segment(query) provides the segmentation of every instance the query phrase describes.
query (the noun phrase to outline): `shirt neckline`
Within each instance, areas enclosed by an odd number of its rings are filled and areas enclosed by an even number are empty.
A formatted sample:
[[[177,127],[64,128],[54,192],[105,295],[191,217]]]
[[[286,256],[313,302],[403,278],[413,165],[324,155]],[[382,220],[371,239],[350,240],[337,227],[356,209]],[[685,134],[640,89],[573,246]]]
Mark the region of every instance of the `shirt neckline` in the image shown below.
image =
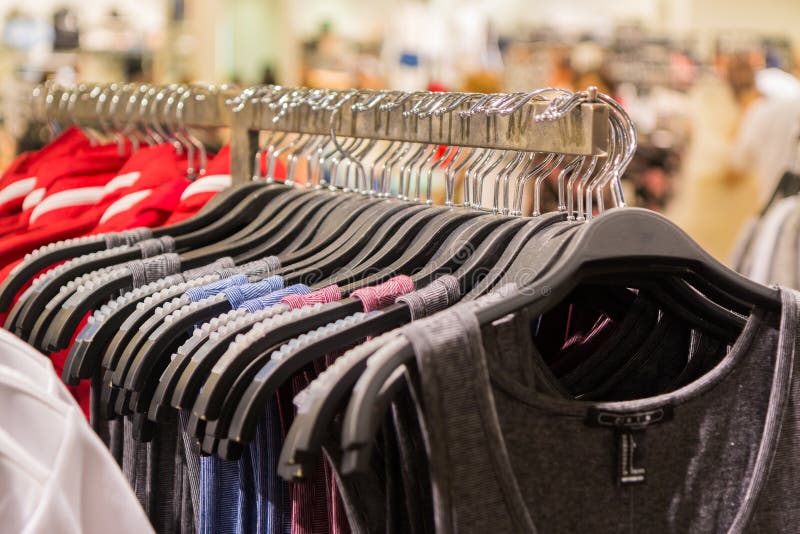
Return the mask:
[[[534,407],[566,416],[583,417],[589,407],[612,411],[646,411],[670,404],[674,406],[699,397],[722,381],[748,353],[759,332],[766,327],[765,313],[760,310],[754,310],[731,350],[713,369],[698,379],[672,392],[648,398],[629,401],[598,402],[564,399],[550,397],[540,392],[531,392],[514,384],[512,395],[519,400]],[[768,406],[752,474],[728,533],[741,533],[751,518],[758,495],[766,480],[768,468],[777,446],[780,426],[788,395],[790,377],[788,372],[792,363],[794,339],[787,339],[791,321],[795,316],[795,295],[784,295],[778,342]],[[491,388],[480,402],[487,402],[481,410],[483,416],[494,419],[493,424],[484,425],[487,431],[496,434],[494,438],[500,446],[487,448],[499,472],[498,478],[503,489],[504,498],[517,523],[533,532],[537,531],[511,464],[505,436],[501,430]],[[478,350],[482,358],[486,359],[486,351],[482,347]],[[487,386],[491,384],[493,377],[487,376]],[[476,333],[482,340],[482,332]]]

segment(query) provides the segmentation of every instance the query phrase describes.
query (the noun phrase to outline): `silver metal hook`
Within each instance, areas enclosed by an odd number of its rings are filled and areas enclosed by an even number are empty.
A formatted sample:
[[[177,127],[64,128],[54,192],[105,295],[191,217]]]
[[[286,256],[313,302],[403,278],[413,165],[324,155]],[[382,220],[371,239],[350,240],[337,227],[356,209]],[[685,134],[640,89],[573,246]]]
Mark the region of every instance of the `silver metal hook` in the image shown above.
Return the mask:
[[[504,205],[502,211],[503,215],[508,215],[510,211],[508,196],[509,183],[510,177],[515,170],[522,164],[528,154],[522,151],[517,151],[516,155],[502,171],[497,176],[495,180],[494,196],[493,201],[493,211],[495,214],[501,211],[499,207],[500,190],[501,183],[503,184],[504,196]]]
[[[371,195],[380,195],[383,193],[382,189],[382,185],[379,181],[375,172],[375,167],[383,161],[385,167],[385,160],[396,146],[397,142],[392,140],[381,153],[372,160],[369,166],[368,177],[369,177],[370,189],[368,193]]]
[[[445,206],[450,207],[454,207],[455,195],[455,177],[454,166],[457,160],[460,158],[463,148],[459,146],[451,159],[444,172],[445,178]],[[466,158],[469,159],[469,153]]]
[[[483,200],[484,184],[486,179],[508,156],[508,151],[503,150],[489,167],[485,170],[476,171],[475,177],[478,181],[477,195],[474,200],[473,208],[486,211],[483,207]]]
[[[187,152],[187,174],[191,179],[204,174],[206,165],[204,147],[194,139],[185,127],[183,119],[183,113],[186,100],[191,97],[193,90],[187,86],[180,85],[176,89],[167,100],[163,111],[165,123],[171,127],[175,136],[185,148]],[[200,160],[198,163],[199,169],[195,169],[195,154],[196,150],[199,155]],[[174,121],[169,120],[170,112],[174,107]]]
[[[591,180],[586,188],[585,194],[586,210],[585,215],[587,220],[593,218],[593,208],[592,204],[593,194],[598,187],[604,180],[606,176],[610,173],[616,159],[618,133],[614,120],[611,120],[611,126],[609,130],[608,149],[605,158],[607,159],[595,178]],[[597,207],[602,211],[604,207],[602,205],[602,191],[598,191],[600,200]]]
[[[492,94],[488,94],[479,98],[469,109],[460,111],[459,116],[463,118],[471,117],[471,116],[480,111],[480,109],[484,104],[492,99],[504,95]]]
[[[561,170],[558,176],[558,211],[562,212],[567,210],[566,203],[565,187],[567,174],[571,175],[577,172],[582,166],[585,160],[585,156],[577,156]]]
[[[447,160],[454,148],[453,146],[447,146],[445,150],[440,157],[427,166],[427,177],[426,188],[427,195],[426,202],[427,206],[432,204],[432,197],[433,175],[434,169],[440,166],[442,162]],[[437,146],[434,151],[430,155],[434,155],[439,151]]]
[[[559,155],[555,157],[555,162],[546,160],[543,164],[543,168],[542,169],[535,178],[534,189],[534,205],[533,216],[541,216],[541,186],[545,179],[559,166],[560,166],[565,158],[565,155]],[[553,166],[547,167],[548,163],[552,163]],[[532,176],[536,174],[535,170]],[[520,207],[521,205],[521,196],[520,198]]]
[[[469,185],[467,177],[469,170],[473,164],[482,158],[487,149],[477,148],[471,148],[467,156],[456,165],[454,165],[458,158],[454,157],[450,165],[446,171],[446,178],[451,190],[451,202],[450,206],[455,206],[455,178],[464,168],[468,168],[465,174],[463,187],[464,191],[462,206],[469,207]],[[457,156],[460,154],[461,146],[456,155]]]
[[[389,158],[384,166],[382,174],[383,189],[385,192],[385,196],[391,196],[391,181],[395,165],[404,158],[410,149],[411,143],[405,142],[400,145],[398,150]],[[399,182],[397,198],[402,199],[403,194],[402,181]]]
[[[109,127],[106,115],[108,111],[108,93],[112,90],[113,84],[107,84],[103,85],[97,84],[90,93],[90,97],[95,101],[95,112],[102,131],[106,138],[113,138],[118,142],[118,140]],[[117,144],[121,155],[124,147],[118,143]]]
[[[493,156],[496,151],[493,149],[482,149],[482,153],[467,169],[465,173],[464,184],[464,207],[474,208],[479,202],[479,198],[476,190],[477,184],[475,181],[474,176],[478,169],[482,168],[489,159]]]
[[[54,137],[60,133],[61,127],[54,112],[54,106],[57,110],[56,102],[61,100],[56,96],[56,92],[59,88],[55,82],[49,81],[46,85],[46,92],[44,100],[44,114],[46,119],[47,125],[52,137]]]
[[[414,181],[415,185],[415,195],[411,200],[416,203],[420,201],[421,194],[421,176],[423,167],[428,164],[435,154],[437,149],[437,145],[429,144],[424,145],[424,151],[421,157],[416,160],[410,167],[409,174],[409,179],[408,181],[409,187],[412,180],[412,176],[416,177]]]
[[[576,182],[581,183],[587,182],[590,178],[596,167],[599,158],[595,156],[589,158],[589,163],[580,180],[578,182],[579,172],[572,173],[568,182],[567,193],[567,220],[584,220],[583,207],[583,196],[581,188],[577,191],[578,203],[578,217],[573,216],[573,196]]]
[[[150,127],[146,119],[146,115],[145,111],[148,109],[151,93],[153,88],[145,84],[139,85],[138,93],[140,96],[138,103],[138,111],[139,123],[146,135],[149,143],[151,145],[163,142],[163,139],[154,131]],[[132,96],[130,103],[136,103]]]

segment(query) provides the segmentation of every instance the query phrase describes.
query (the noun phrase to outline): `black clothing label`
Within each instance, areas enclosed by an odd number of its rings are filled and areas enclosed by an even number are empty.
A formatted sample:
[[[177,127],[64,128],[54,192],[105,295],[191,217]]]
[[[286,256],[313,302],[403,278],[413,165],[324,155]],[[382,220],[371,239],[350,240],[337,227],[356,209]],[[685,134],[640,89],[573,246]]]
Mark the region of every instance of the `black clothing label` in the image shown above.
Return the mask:
[[[656,409],[636,412],[616,412],[601,410],[595,407],[591,407],[587,410],[587,414],[584,421],[587,426],[615,428],[615,429],[638,430],[672,419],[674,414],[673,406],[665,406]]]
[[[616,412],[606,411],[593,407],[589,408],[584,422],[587,426],[608,428],[614,430],[617,445],[616,456],[616,464],[617,468],[614,476],[618,486],[646,483],[645,452],[645,440],[647,427],[672,419],[674,414],[672,406],[666,406],[657,409],[637,412]]]

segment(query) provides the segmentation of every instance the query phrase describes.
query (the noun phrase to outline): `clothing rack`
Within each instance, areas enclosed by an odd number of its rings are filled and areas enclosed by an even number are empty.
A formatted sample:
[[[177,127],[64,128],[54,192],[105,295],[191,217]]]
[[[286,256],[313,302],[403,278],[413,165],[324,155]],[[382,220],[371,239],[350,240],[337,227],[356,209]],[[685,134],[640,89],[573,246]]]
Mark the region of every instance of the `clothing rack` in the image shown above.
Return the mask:
[[[81,84],[74,87],[65,87],[41,84],[33,90],[33,101],[34,115],[39,119],[75,123],[84,127],[106,129],[115,124],[130,123],[135,115],[140,122],[155,121],[172,122],[186,127],[209,128],[230,127],[232,121],[229,100],[239,93],[224,86],[186,86],[143,84]],[[126,103],[135,93],[138,97],[135,104]]]
[[[270,86],[260,86],[246,90],[233,101],[232,175],[234,183],[248,181],[252,175],[254,156],[258,150],[259,131],[276,131],[418,143],[590,156],[604,156],[608,147],[609,129],[609,106],[601,102],[577,102],[573,94],[565,95],[557,90],[542,90],[526,93],[488,95],[450,92],[413,92],[368,90],[338,91]],[[554,105],[570,103],[567,110],[553,114]],[[593,98],[591,89],[583,96]],[[548,99],[548,92],[556,96]]]
[[[609,145],[609,105],[595,100],[591,89],[583,94],[547,89],[524,93],[483,95],[474,93],[379,91],[375,90],[339,91],[271,86],[257,86],[238,92],[227,87],[136,84],[81,84],[71,88],[42,83],[33,91],[33,107],[37,118],[59,124],[72,123],[85,127],[108,131],[123,124],[139,124],[146,127],[159,122],[184,127],[210,128],[231,127],[232,176],[234,184],[251,180],[255,153],[259,150],[259,131],[272,131],[455,146],[488,148],[585,156],[605,156]]]
[[[800,200],[782,201],[760,226],[773,232],[756,245],[757,274],[748,280],[725,267],[669,220],[649,210],[625,207],[618,185],[636,149],[636,127],[616,100],[592,90],[571,93],[551,89],[503,95],[380,91],[335,91],[261,86],[228,98],[224,89],[172,86],[108,85],[42,89],[37,102],[55,130],[76,123],[42,150],[21,155],[2,178],[13,233],[0,236],[0,395],[13,409],[0,412],[0,476],[8,490],[0,514],[6,531],[107,533],[298,532],[614,532],[623,518],[638,531],[787,532],[800,522],[793,461],[800,448],[791,438],[800,409],[788,396],[800,386],[798,366],[800,294],[765,285],[779,269],[796,281]],[[206,150],[189,125],[230,126],[237,155],[221,148],[192,184],[193,150]],[[445,208],[420,201],[424,173],[431,193],[434,170],[445,186]],[[542,215],[537,195],[543,182],[557,182],[559,205]],[[533,185],[534,218],[520,217],[526,184]],[[245,181],[249,164],[257,165],[251,181],[230,187],[230,160]],[[648,507],[630,507],[632,490],[648,499]],[[494,188],[492,212],[485,206],[484,181]],[[602,194],[611,193],[615,209],[604,210]],[[74,389],[53,381],[53,369]],[[369,189],[348,184],[360,175]]]

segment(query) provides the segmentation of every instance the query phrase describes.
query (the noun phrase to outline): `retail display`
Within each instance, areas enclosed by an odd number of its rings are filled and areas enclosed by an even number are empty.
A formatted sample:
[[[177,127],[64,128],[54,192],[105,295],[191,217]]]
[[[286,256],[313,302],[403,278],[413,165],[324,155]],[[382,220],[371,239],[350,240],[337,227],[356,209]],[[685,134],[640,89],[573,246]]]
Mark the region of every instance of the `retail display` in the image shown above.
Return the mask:
[[[44,500],[21,474],[4,488],[19,506],[0,510],[14,525],[37,525],[33,508],[77,517],[83,532],[106,532],[113,517],[135,531],[177,532],[233,533],[512,532],[786,532],[799,522],[794,469],[796,422],[798,293],[766,284],[771,276],[744,277],[719,263],[667,219],[649,210],[626,207],[620,181],[636,149],[636,131],[619,103],[592,87],[576,93],[553,89],[507,94],[312,89],[259,86],[234,94],[197,86],[39,87],[45,115],[54,123],[75,123],[40,152],[21,157],[0,179],[0,209],[11,225],[0,242],[0,310],[4,319],[0,356],[0,394],[29,395],[40,404],[57,406],[80,431],[68,450],[83,460],[53,467],[40,457],[29,460],[42,480],[79,477],[70,499]],[[755,246],[773,251],[798,234],[763,229],[800,219],[794,196],[768,212]],[[0,421],[0,442],[29,449],[33,438],[24,421],[45,417],[33,400]],[[188,129],[231,126],[231,143],[206,161],[206,151]],[[559,210],[544,213],[540,190],[554,172]],[[444,180],[445,206],[432,205],[431,183]],[[48,355],[72,395],[49,376],[41,353]],[[533,217],[522,217],[523,193],[533,186]],[[39,448],[58,448],[59,433],[41,433]],[[92,128],[114,143],[90,142]],[[789,266],[771,264],[796,276],[795,256]],[[78,407],[84,408],[96,435],[90,433]],[[121,116],[120,101],[128,101],[132,114]],[[87,472],[89,454],[101,467]]]

